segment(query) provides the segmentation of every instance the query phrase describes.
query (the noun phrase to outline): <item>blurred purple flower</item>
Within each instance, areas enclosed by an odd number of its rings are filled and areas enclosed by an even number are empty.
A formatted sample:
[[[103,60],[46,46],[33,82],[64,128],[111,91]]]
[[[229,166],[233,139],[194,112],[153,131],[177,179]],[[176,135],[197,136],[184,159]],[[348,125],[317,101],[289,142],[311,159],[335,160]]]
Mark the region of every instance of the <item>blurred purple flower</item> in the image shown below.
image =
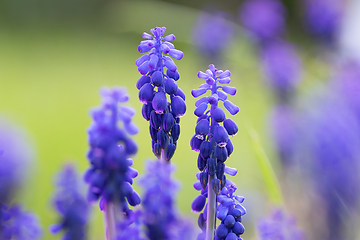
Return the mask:
[[[261,54],[261,61],[267,81],[281,99],[288,96],[286,95],[292,92],[299,82],[301,73],[301,62],[293,46],[287,43],[280,41],[274,41],[263,46]]]
[[[326,42],[330,42],[334,41],[339,31],[343,15],[343,10],[344,0],[304,0],[305,4],[305,19],[307,28],[310,32]]]
[[[134,211],[130,210],[128,216],[121,219],[119,223],[117,224],[117,228],[118,228],[116,240],[145,240],[146,238],[142,236],[142,225],[144,220],[143,218],[143,214],[141,210],[136,210]]]
[[[30,164],[33,159],[34,155],[33,150],[27,138],[25,131],[17,126],[9,122],[4,119],[0,118],[0,187],[0,203],[8,203],[11,199],[13,194],[25,179],[29,172]]]
[[[59,224],[53,225],[49,228],[52,233],[56,233],[62,230],[66,232],[65,233],[62,239],[65,240],[86,240],[86,224],[88,219],[90,206],[83,195],[80,191],[80,182],[77,174],[75,170],[72,165],[65,165],[63,171],[58,174],[56,183],[58,187],[54,195],[53,204],[56,209],[61,215],[61,219]]]
[[[305,239],[303,231],[296,227],[296,219],[287,215],[280,209],[275,209],[271,215],[264,218],[258,223],[259,240],[279,240],[277,239],[286,240],[303,240]]]
[[[230,15],[225,12],[215,11],[202,11],[199,15],[193,28],[192,33],[193,42],[198,50],[205,56],[215,61],[219,59],[221,54],[225,49],[229,47],[234,36],[234,27],[230,20],[231,20]]]
[[[285,17],[286,11],[284,7],[280,1],[276,0],[247,0],[240,6],[240,20],[244,27],[260,42],[264,42],[278,38],[284,33],[285,29]]]
[[[138,132],[137,126],[132,122],[132,118],[135,113],[135,110],[127,106],[120,104],[127,102],[129,98],[125,88],[115,87],[111,89],[107,88],[101,88],[102,102],[102,106],[93,109],[91,113],[94,120],[88,129],[90,150],[89,149],[88,156],[91,166],[85,175],[85,181],[90,185],[87,196],[89,201],[96,201],[101,198],[100,206],[106,206],[106,203],[119,202],[123,208],[122,211],[127,212],[128,208],[127,202],[133,206],[140,204],[140,198],[138,194],[132,187],[133,180],[138,174],[137,170],[131,167],[133,161],[129,157],[137,152],[137,145],[127,134],[133,135]]]
[[[188,235],[192,235],[192,230],[184,225],[183,221],[176,210],[174,205],[178,188],[178,183],[171,178],[171,174],[174,170],[174,165],[170,164],[163,163],[165,162],[148,160],[146,163],[146,174],[138,181],[144,190],[143,203],[142,201],[144,223],[146,227],[146,235],[150,240],[173,239],[177,239],[175,237],[180,228],[183,229],[183,236]]]
[[[10,208],[6,212],[6,206],[2,205],[0,209],[4,214],[0,214],[0,239],[3,240],[17,239],[18,240],[35,240],[39,239],[42,235],[42,230],[36,215],[22,210],[21,205],[15,205]]]
[[[326,220],[330,236],[330,239],[344,239],[345,235],[342,231],[345,223],[344,219],[349,219],[351,211],[357,209],[360,195],[360,179],[359,175],[360,167],[360,153],[359,149],[360,143],[360,129],[359,124],[351,109],[349,109],[346,103],[331,89],[326,95],[313,99],[309,99],[309,108],[301,113],[303,116],[299,125],[304,127],[299,130],[302,145],[298,147],[299,155],[306,156],[307,161],[302,161],[301,166],[307,166],[304,170],[309,169],[312,177],[313,183],[318,193],[322,198],[327,215]]]

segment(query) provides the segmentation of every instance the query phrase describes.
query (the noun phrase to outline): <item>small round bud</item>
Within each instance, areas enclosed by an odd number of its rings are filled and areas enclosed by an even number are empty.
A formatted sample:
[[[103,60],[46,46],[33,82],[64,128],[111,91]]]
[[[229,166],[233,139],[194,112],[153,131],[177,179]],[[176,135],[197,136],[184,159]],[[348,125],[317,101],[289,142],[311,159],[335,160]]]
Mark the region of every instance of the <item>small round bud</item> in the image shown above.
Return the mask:
[[[210,176],[214,176],[216,171],[216,162],[214,158],[208,158],[207,163],[207,169]]]
[[[154,96],[154,90],[152,85],[148,83],[146,83],[140,88],[139,95],[139,99],[141,103],[147,104],[147,103],[152,101]]]
[[[200,154],[204,160],[207,160],[210,156],[212,150],[211,145],[212,144],[208,141],[203,141],[200,146]]]
[[[214,131],[214,139],[217,144],[221,147],[225,147],[228,140],[229,139],[228,134],[226,130],[223,126],[217,126]]]
[[[225,162],[228,156],[227,152],[226,147],[220,147],[217,145],[215,149],[215,155],[216,159],[222,162]]]
[[[193,201],[191,206],[193,211],[195,212],[199,212],[203,210],[204,207],[206,202],[206,198],[202,195],[200,195],[196,197]]]
[[[224,128],[227,130],[228,134],[233,136],[234,134],[235,136],[238,131],[238,127],[236,123],[231,119],[226,119],[223,124]]]
[[[212,116],[215,121],[218,122],[223,122],[225,119],[225,114],[223,110],[221,108],[217,107],[212,111]]]
[[[180,133],[180,125],[178,124],[174,124],[171,129],[171,134],[173,141],[174,142],[176,143],[179,137]]]
[[[144,84],[149,83],[150,83],[150,77],[146,75],[142,75],[144,76],[141,76],[138,80],[136,84],[136,86],[140,91],[140,89]]]
[[[197,165],[199,170],[202,171],[205,169],[206,165],[206,160],[205,162],[199,153],[197,161]]]
[[[216,230],[216,236],[220,237],[221,238],[226,238],[227,234],[228,236],[229,231],[227,227],[223,224],[220,224]]]
[[[175,94],[176,94],[178,90],[178,86],[174,79],[170,78],[168,78],[165,82],[165,89],[166,93],[170,95]]]
[[[181,97],[177,96],[176,96],[171,99],[171,107],[172,111],[175,116],[176,117],[180,117],[184,115],[186,111],[186,106],[185,102]]]
[[[158,71],[155,71],[151,76],[151,82],[152,82],[154,86],[162,86],[163,82],[163,76],[162,72]]]
[[[153,107],[155,112],[159,114],[159,113],[162,114],[165,110],[167,106],[168,102],[167,101],[166,94],[163,92],[157,92],[152,100],[152,107]]]
[[[180,77],[180,75],[178,71],[173,72],[168,69],[167,69],[166,73],[168,77],[174,79],[176,82]]]
[[[234,226],[235,222],[236,222],[234,217],[231,215],[227,215],[225,219],[224,218],[224,223],[228,228],[232,228]]]
[[[173,126],[175,122],[173,115],[170,113],[165,113],[162,118],[162,122],[163,128],[166,132],[170,132],[170,131]]]
[[[168,144],[166,151],[166,160],[169,161],[170,161],[174,154],[176,149],[176,145],[174,144]]]

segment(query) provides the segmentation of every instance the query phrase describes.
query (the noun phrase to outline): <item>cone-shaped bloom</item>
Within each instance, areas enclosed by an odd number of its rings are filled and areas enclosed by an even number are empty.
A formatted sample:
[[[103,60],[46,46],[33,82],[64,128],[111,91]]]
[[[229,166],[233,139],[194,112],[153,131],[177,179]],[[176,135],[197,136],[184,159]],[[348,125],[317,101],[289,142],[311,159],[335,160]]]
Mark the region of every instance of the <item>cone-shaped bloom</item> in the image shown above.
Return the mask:
[[[134,172],[130,166],[133,162],[129,160],[130,155],[136,154],[137,149],[137,145],[127,134],[134,134],[139,130],[131,121],[135,111],[132,108],[119,104],[128,101],[128,96],[125,89],[116,87],[112,89],[106,88],[101,89],[102,101],[102,106],[93,109],[92,112],[93,121],[91,125],[88,129],[90,150],[89,148],[88,156],[91,166],[85,175],[86,182],[90,185],[87,197],[89,201],[95,201],[102,197],[105,202],[119,202],[122,204],[124,213],[128,211],[125,196],[131,205],[139,203],[139,199],[136,198],[136,194],[132,193],[129,197],[124,194],[129,193],[124,182],[128,182],[132,185],[132,178],[136,177],[136,174],[131,174]]]
[[[57,189],[54,196],[53,203],[54,206],[61,216],[61,221],[59,224],[53,225],[49,228],[52,233],[56,233],[62,230],[65,231],[64,240],[69,240],[76,239],[83,240],[87,239],[86,234],[87,226],[86,226],[89,213],[90,206],[83,195],[80,191],[81,188],[79,179],[77,174],[75,170],[72,165],[65,165],[63,171],[58,174],[56,183],[57,185]]]
[[[171,114],[177,124],[179,117],[184,115],[186,111],[185,96],[184,92],[179,88],[176,82],[180,77],[177,67],[172,58],[178,60],[182,59],[183,55],[182,51],[175,49],[173,44],[168,41],[176,40],[173,34],[163,36],[166,30],[166,27],[157,27],[150,30],[151,34],[145,32],[142,36],[145,40],[140,42],[137,50],[141,53],[146,53],[135,61],[139,71],[143,76],[138,80],[137,87],[140,88],[139,95],[139,101],[148,106],[151,102],[151,107],[143,107],[143,116],[146,120],[151,122],[151,127],[159,131],[160,137],[155,138],[154,130],[150,129],[151,138],[154,142],[152,145],[154,154],[158,157],[162,154],[157,151],[159,144],[162,149],[167,149],[168,144],[175,144],[179,137],[180,131],[179,126],[173,127],[171,121],[168,117],[162,118],[164,114]],[[176,147],[170,147],[170,150],[164,154],[168,155],[167,159],[170,160],[175,151]],[[171,96],[169,104],[167,95]],[[164,131],[166,138],[163,133],[162,130]],[[157,116],[153,116],[155,113]],[[161,143],[157,141],[163,141]]]

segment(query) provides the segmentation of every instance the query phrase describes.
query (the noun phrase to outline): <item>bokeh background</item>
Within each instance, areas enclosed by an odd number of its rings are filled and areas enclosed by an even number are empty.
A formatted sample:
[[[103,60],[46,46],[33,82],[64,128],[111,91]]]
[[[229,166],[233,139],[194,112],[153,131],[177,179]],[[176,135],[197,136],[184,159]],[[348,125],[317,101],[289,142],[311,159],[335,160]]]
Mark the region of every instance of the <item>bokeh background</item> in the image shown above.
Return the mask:
[[[24,208],[37,214],[44,229],[43,239],[61,239],[48,233],[49,225],[58,222],[58,217],[51,205],[51,198],[54,191],[54,176],[65,163],[73,163],[81,174],[88,166],[86,154],[88,148],[86,130],[90,123],[89,108],[100,104],[99,89],[103,86],[126,86],[130,95],[130,105],[137,110],[134,120],[141,132],[134,137],[139,146],[138,154],[134,157],[135,167],[142,174],[144,169],[143,161],[154,157],[151,150],[151,141],[148,131],[148,123],[141,116],[141,104],[138,100],[138,91],[135,86],[140,75],[134,61],[141,56],[137,49],[142,33],[156,26],[167,26],[167,32],[176,34],[175,46],[184,52],[183,60],[176,62],[181,77],[178,83],[186,95],[187,113],[181,120],[181,133],[177,151],[172,160],[177,166],[175,176],[181,183],[177,204],[182,214],[192,216],[196,225],[196,214],[191,212],[191,203],[197,193],[192,186],[195,181],[197,153],[190,149],[190,142],[196,123],[194,99],[189,92],[204,82],[196,77],[199,70],[205,71],[210,63],[215,62],[220,69],[229,69],[232,73],[232,86],[237,88],[237,95],[229,98],[240,107],[240,112],[232,118],[239,124],[239,133],[231,139],[236,149],[226,164],[239,169],[238,175],[231,180],[237,184],[239,194],[244,196],[248,214],[244,218],[245,231],[244,239],[257,239],[256,224],[261,217],[270,213],[275,205],[271,200],[264,176],[247,131],[251,128],[258,133],[261,144],[279,180],[284,198],[284,208],[297,219],[299,228],[303,229],[309,239],[330,239],[326,211],[314,182],[313,171],[309,171],[312,159],[306,152],[314,145],[313,138],[302,138],[304,142],[292,157],[294,164],[287,164],[277,145],[270,117],[278,101],[276,94],[267,81],[260,63],[258,44],[244,29],[239,16],[241,1],[232,0],[210,1],[101,0],[0,0],[0,111],[1,117],[25,129],[34,150],[33,162],[27,168],[27,178],[16,196],[15,201],[23,203]],[[326,101],[329,113],[316,110],[317,103],[334,95],[329,89],[333,85],[332,80],[345,59],[355,59],[360,57],[358,43],[360,32],[354,23],[360,7],[357,0],[344,2],[342,6],[344,13],[336,44],[323,41],[307,31],[304,15],[306,9],[304,1],[284,1],[286,12],[286,31],[285,38],[295,46],[302,63],[302,69],[296,91],[291,92],[298,119],[295,137],[301,137],[303,132],[316,132],[318,127],[309,123],[321,117],[326,117],[335,114],[344,127],[350,122],[337,111],[345,107],[334,107],[343,100],[333,99]],[[223,40],[226,46],[217,53],[207,53],[196,41],[195,33],[201,30],[194,30],[200,15],[213,16],[217,10],[226,15],[225,22],[232,28],[229,40]],[[358,224],[359,214],[355,203],[348,208],[345,201],[342,223],[347,223],[348,229],[342,230],[349,240],[360,236],[353,227]],[[103,217],[97,206],[93,206],[89,230],[89,240],[104,240]],[[340,145],[351,146],[356,149],[353,165],[355,170],[351,174],[359,174],[357,166],[359,145],[354,145],[357,141],[347,142],[349,136],[341,134],[347,131],[360,135],[355,126],[351,130],[335,127],[343,141]],[[322,131],[329,132],[334,125],[331,121]],[[214,35],[225,35],[225,29],[218,29]],[[320,166],[316,173],[320,175],[328,168]],[[358,188],[350,183],[344,186],[350,186],[353,192],[358,192]],[[336,149],[340,144],[335,144],[328,149]],[[338,182],[347,182],[339,175]],[[355,196],[350,196],[355,202],[359,202]],[[352,95],[357,96],[360,92],[354,91]],[[141,190],[135,183],[135,187],[141,194]]]

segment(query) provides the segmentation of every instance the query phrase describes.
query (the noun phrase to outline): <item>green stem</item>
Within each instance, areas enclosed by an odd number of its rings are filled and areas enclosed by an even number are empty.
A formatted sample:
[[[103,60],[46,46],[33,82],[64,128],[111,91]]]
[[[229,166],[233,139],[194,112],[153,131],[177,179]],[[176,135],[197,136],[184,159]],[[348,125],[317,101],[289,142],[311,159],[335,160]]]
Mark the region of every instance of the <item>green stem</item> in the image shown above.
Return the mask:
[[[251,145],[255,155],[260,168],[261,173],[264,179],[267,189],[269,197],[273,204],[278,205],[282,205],[284,201],[279,182],[274,171],[266,153],[261,144],[260,139],[256,131],[252,128],[245,126],[247,132],[250,139]]]

